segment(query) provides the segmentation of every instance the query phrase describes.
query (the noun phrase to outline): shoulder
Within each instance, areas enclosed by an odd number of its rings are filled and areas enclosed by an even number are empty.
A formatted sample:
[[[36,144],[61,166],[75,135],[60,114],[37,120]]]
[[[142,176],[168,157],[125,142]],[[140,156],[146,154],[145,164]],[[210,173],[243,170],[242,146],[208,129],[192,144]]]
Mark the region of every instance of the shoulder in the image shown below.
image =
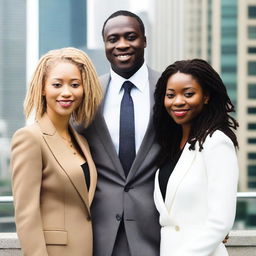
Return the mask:
[[[110,80],[110,73],[106,73],[106,74],[101,75],[99,78],[100,83],[103,85],[107,84]]]
[[[147,65],[148,68],[149,78],[158,79],[160,77],[161,73],[153,69],[148,66]]]
[[[12,141],[15,141],[21,139],[32,140],[36,140],[39,136],[40,132],[41,133],[37,123],[34,123],[34,124],[18,129],[14,134],[12,138]]]
[[[233,143],[231,139],[223,132],[219,130],[215,130],[212,135],[208,135],[206,138],[205,142],[203,146],[205,150],[213,148],[220,146],[227,146],[235,150],[234,144]]]
[[[25,158],[37,157],[41,154],[41,150],[42,140],[43,139],[42,134],[38,125],[36,123],[30,126],[24,127],[20,129],[15,132],[12,138],[11,145],[12,158],[14,158],[17,156],[21,156]]]
[[[206,138],[206,142],[213,141],[225,141],[230,142],[232,143],[231,139],[223,132],[219,130],[215,130],[217,131],[214,131],[212,135],[208,135]]]

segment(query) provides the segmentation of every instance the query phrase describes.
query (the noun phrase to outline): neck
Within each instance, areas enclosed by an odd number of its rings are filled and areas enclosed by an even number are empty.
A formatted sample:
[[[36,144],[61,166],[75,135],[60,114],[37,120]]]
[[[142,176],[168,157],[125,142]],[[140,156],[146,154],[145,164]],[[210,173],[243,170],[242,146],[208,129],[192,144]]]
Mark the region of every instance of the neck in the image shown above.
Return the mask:
[[[143,61],[140,63],[139,63],[134,67],[130,70],[125,70],[121,71],[120,69],[116,69],[115,66],[111,66],[114,72],[118,74],[120,76],[126,79],[128,79],[136,73],[142,66],[144,62],[144,58]]]
[[[191,126],[189,125],[182,125],[182,137],[180,145],[180,149],[182,149],[185,145],[189,137],[190,132],[191,128]]]
[[[62,136],[63,138],[67,138],[71,137],[69,135],[68,129],[69,123],[69,116],[68,118],[64,117],[58,117],[54,116],[54,118],[50,115],[48,113],[48,116],[52,122],[54,126],[61,137]]]

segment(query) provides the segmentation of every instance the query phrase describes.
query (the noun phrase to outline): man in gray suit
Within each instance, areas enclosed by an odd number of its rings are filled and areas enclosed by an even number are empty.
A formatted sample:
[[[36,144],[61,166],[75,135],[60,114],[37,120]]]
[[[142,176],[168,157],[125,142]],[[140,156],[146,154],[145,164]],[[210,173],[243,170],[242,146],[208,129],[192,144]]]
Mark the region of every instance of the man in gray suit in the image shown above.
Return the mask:
[[[91,210],[94,233],[94,256],[159,256],[160,227],[158,219],[159,217],[153,201],[154,175],[157,168],[156,163],[159,152],[159,147],[156,142],[152,120],[152,109],[154,102],[153,96],[154,90],[159,74],[146,66],[144,59],[144,50],[146,46],[146,40],[143,22],[137,15],[127,11],[119,11],[114,13],[104,22],[102,33],[106,56],[111,65],[110,73],[100,77],[104,93],[104,100],[93,123],[85,130],[80,131],[88,140],[93,158],[97,167],[98,175],[97,188]],[[127,80],[131,87],[127,92],[123,85]],[[131,126],[130,120],[125,120],[121,127],[122,119],[133,119]],[[127,131],[131,128],[133,132]],[[131,111],[133,115],[130,117]]]

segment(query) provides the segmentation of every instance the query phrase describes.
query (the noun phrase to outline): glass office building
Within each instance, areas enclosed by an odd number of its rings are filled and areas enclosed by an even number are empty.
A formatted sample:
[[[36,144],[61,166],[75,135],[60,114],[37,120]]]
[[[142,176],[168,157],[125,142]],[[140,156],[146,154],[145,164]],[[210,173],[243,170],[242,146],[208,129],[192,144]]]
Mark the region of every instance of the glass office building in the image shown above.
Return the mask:
[[[222,0],[221,3],[221,66],[221,75],[224,82],[228,90],[229,95],[234,105],[236,105],[236,101],[237,97],[236,93],[237,91],[237,15],[238,17],[237,10],[237,0]]]

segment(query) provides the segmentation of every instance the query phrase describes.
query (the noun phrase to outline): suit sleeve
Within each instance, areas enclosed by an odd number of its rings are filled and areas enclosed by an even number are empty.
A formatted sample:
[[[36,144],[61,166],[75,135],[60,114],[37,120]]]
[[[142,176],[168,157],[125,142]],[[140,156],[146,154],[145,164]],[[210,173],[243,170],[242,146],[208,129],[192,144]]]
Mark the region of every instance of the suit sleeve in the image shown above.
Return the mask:
[[[180,250],[176,256],[210,256],[215,251],[226,235],[232,228],[235,216],[236,208],[236,198],[238,178],[238,163],[235,149],[231,140],[226,135],[219,131],[217,131],[212,136],[207,138],[202,152],[206,168],[208,183],[207,199],[208,203],[208,217],[204,228],[197,234],[194,235],[188,243],[184,243],[184,247]]]
[[[48,256],[43,232],[41,215],[40,212],[40,194],[42,179],[42,156],[39,138],[27,128],[24,128],[17,131],[14,135],[12,140],[11,151],[12,181],[12,185],[14,200],[16,226],[18,235],[24,255],[29,256]]]

